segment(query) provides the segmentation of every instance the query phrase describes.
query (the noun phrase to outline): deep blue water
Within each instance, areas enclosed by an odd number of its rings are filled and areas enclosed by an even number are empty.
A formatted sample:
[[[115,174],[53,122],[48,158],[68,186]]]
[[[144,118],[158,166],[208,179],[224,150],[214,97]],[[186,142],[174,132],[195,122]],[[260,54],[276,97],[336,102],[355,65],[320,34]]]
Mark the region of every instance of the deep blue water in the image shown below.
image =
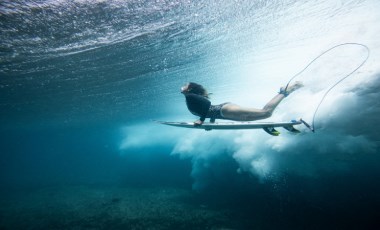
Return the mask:
[[[380,44],[379,35],[380,4],[377,0],[337,1],[168,1],[164,0],[122,1],[0,1],[0,229],[378,229],[380,201],[380,134],[379,130]],[[322,52],[335,45],[349,42],[365,44],[370,50],[370,57],[360,69],[329,93],[316,116],[316,133],[300,126],[301,134],[294,136],[282,130],[280,137],[273,137],[260,130],[238,131],[200,131],[161,126],[151,120],[191,121],[197,119],[187,111],[180,87],[188,81],[200,82],[209,89],[214,104],[230,101],[248,106],[261,107],[295,74]],[[285,99],[269,120],[282,121],[301,117],[310,122],[315,109],[328,87],[357,67],[366,57],[367,51],[360,46],[348,45],[333,50],[319,59],[298,77],[306,86]]]

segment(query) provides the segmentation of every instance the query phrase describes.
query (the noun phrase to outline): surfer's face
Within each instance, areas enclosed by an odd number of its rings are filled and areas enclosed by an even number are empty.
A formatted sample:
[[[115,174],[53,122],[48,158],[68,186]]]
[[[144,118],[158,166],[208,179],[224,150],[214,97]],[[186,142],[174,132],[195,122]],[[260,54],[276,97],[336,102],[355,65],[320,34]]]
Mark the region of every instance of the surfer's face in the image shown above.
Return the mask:
[[[184,93],[188,91],[189,85],[190,84],[187,84],[182,87],[181,88],[181,93]]]

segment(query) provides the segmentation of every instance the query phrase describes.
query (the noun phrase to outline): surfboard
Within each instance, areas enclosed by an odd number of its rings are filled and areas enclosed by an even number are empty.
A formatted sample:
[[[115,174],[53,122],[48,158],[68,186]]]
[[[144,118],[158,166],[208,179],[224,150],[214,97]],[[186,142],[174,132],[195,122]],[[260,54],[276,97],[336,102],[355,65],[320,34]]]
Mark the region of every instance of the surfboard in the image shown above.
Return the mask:
[[[253,129],[262,129],[272,135],[277,136],[281,133],[274,128],[281,127],[292,133],[297,133],[301,132],[293,127],[293,126],[302,124],[302,120],[293,120],[289,122],[237,122],[233,121],[229,122],[214,122],[216,123],[205,122],[199,126],[194,126],[194,122],[177,122],[159,121],[155,121],[155,122],[166,125],[177,127],[197,129],[212,130],[230,130]]]

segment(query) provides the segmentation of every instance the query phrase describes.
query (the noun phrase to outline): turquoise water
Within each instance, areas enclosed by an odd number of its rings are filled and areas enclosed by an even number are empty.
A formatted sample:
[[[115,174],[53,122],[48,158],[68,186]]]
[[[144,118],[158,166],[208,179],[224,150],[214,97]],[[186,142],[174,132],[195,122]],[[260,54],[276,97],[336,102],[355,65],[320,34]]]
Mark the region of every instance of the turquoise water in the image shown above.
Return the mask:
[[[379,122],[380,50],[379,32],[380,4],[377,0],[347,1],[184,1],[149,0],[137,1],[109,1],[62,0],[58,1],[0,1],[0,195],[0,229],[340,229],[345,228],[364,229],[377,224],[380,188],[378,184],[380,173],[378,167],[380,144]],[[261,107],[295,74],[322,52],[336,45],[350,42],[362,43],[370,48],[370,56],[367,62],[349,78],[332,90],[321,106],[316,117],[316,134],[300,126],[301,134],[294,136],[281,129],[280,137],[271,137],[261,130],[208,132],[161,126],[151,120],[191,121],[198,119],[187,111],[180,87],[190,81],[201,83],[212,93],[211,99],[214,104],[230,101],[246,106]],[[287,121],[301,117],[310,122],[316,107],[329,86],[356,68],[367,57],[367,51],[360,46],[347,45],[338,48],[321,57],[296,79],[304,82],[306,86],[282,101],[269,121]]]

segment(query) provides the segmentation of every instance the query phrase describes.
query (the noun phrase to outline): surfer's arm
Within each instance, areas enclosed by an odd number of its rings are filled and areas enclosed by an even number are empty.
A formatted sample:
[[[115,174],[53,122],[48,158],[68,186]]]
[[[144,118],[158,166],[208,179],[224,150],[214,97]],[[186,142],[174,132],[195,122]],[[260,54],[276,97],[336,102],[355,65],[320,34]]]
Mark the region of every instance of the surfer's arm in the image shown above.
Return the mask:
[[[198,120],[194,122],[194,126],[198,126],[202,125],[204,121],[200,120]]]
[[[207,116],[208,111],[211,105],[211,102],[206,98],[202,96],[194,94],[186,94],[186,100],[188,108],[193,114],[199,116],[199,121],[196,122],[197,124],[198,125],[202,125],[205,120]],[[194,121],[194,124],[195,126],[196,124],[195,123]]]
[[[203,112],[200,117],[199,120],[195,121],[194,124],[195,126],[199,126],[203,124],[206,118],[209,106],[209,102],[206,98],[207,102],[205,101],[203,101],[203,109],[202,113]],[[207,107],[207,111],[206,109]]]
[[[200,122],[203,123],[205,121],[207,113],[206,114],[201,116],[199,119]]]

